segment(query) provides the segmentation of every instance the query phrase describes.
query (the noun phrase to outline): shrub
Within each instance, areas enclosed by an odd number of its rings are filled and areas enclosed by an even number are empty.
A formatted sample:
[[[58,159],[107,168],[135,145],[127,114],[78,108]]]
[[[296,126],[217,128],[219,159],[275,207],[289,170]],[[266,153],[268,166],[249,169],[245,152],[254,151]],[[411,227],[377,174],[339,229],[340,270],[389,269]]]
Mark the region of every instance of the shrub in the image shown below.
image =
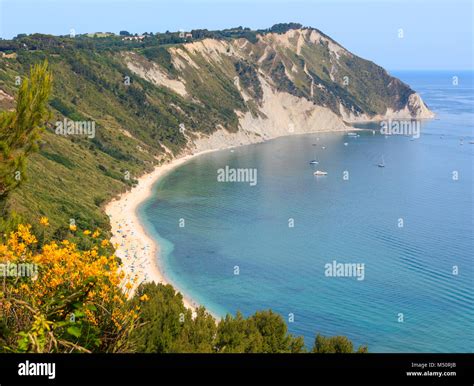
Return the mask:
[[[128,336],[135,326],[140,306],[131,307],[126,298],[128,290],[132,288],[132,283],[126,283],[126,288],[122,288],[124,274],[119,272],[118,260],[108,252],[109,248],[107,239],[100,241],[98,232],[83,231],[83,235],[90,237],[92,245],[91,250],[79,251],[75,244],[67,240],[60,242],[53,241],[43,245],[40,251],[36,251],[37,237],[31,233],[31,225],[19,225],[17,230],[11,233],[7,241],[0,245],[0,262],[3,268],[4,284],[0,291],[0,340],[2,351],[25,352],[122,352],[132,350]],[[5,272],[5,267],[15,268],[15,264],[32,264],[34,275],[18,275],[18,271]],[[49,225],[47,219],[41,218],[41,224],[44,228]],[[75,228],[70,230],[74,232],[80,232]]]

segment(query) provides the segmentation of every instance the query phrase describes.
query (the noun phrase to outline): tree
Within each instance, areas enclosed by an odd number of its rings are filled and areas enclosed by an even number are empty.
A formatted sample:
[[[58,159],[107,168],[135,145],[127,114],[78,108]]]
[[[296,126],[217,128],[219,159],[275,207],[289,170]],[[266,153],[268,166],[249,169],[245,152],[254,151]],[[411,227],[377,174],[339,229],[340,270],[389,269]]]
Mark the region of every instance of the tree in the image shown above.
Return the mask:
[[[173,286],[159,284],[147,283],[139,287],[136,292],[134,300],[136,304],[140,304],[140,300],[145,294],[150,299],[142,306],[139,321],[143,325],[135,331],[133,338],[136,342],[138,352],[151,353],[159,353],[172,352],[175,348],[175,343],[179,337],[184,323],[192,319],[191,312],[185,308],[180,294],[176,294]]]
[[[38,141],[47,121],[51,115],[48,109],[48,100],[51,92],[52,76],[48,69],[48,65],[46,61],[31,67],[29,79],[24,79],[18,93],[15,111],[8,111],[0,114],[0,214],[6,218],[6,203],[11,192],[25,181],[25,173],[27,156],[38,149]]]
[[[312,352],[317,353],[353,353],[353,344],[348,338],[344,336],[340,336],[326,337],[318,334],[315,339],[315,340]],[[365,353],[368,351],[366,346],[360,346],[357,351],[359,353]]]
[[[280,33],[285,33],[290,30],[293,29],[298,29],[302,28],[302,25],[299,23],[280,23],[273,25],[269,30],[270,32],[277,33],[282,34]]]
[[[278,314],[270,310],[259,311],[247,318],[239,312],[234,316],[228,314],[218,322],[202,306],[193,313],[184,307],[182,295],[176,292],[171,285],[148,283],[139,286],[132,301],[132,306],[140,306],[139,321],[140,327],[133,331],[131,344],[140,352],[153,353],[297,353],[306,352],[304,341],[302,337],[296,337],[288,333],[288,328],[283,318]],[[326,338],[318,335],[313,352],[352,352],[352,343],[345,337],[338,337]],[[363,352],[367,348],[359,348],[359,352]],[[143,302],[144,295],[148,299]]]
[[[130,36],[130,33],[127,31],[120,31],[119,34],[121,36]]]
[[[199,307],[196,311],[195,317],[191,317],[189,313],[181,325],[181,329],[177,339],[172,346],[170,351],[178,353],[210,353],[215,352],[214,347],[214,340],[217,328],[215,319],[206,311],[204,307]]]
[[[303,337],[300,336],[296,337],[292,337],[291,335],[292,339],[290,340],[289,347],[290,353],[301,353],[306,352],[306,349]]]
[[[262,347],[262,351],[266,353],[277,353],[302,352],[303,350],[302,338],[294,338],[291,334],[287,334],[287,326],[282,317],[270,310],[266,311],[261,311],[257,312],[248,319],[254,321],[263,339]]]
[[[237,312],[235,318],[228,314],[225,318],[220,321],[218,326],[216,340],[216,348],[218,352],[229,353],[255,353],[262,352],[263,342],[263,338],[253,320],[245,319],[241,313]]]

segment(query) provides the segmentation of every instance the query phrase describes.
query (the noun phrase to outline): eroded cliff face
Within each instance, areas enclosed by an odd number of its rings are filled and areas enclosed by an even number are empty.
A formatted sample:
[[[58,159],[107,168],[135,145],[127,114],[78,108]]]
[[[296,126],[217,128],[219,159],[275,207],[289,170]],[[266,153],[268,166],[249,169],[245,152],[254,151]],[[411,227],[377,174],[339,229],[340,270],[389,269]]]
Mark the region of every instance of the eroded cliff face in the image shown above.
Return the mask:
[[[2,41],[0,49],[13,52],[0,55],[0,111],[14,109],[19,80],[28,76],[30,65],[47,58],[54,78],[54,86],[50,101],[53,118],[42,136],[41,150],[30,159],[30,183],[19,189],[12,201],[12,208],[32,221],[37,221],[37,207],[47,208],[44,213],[56,227],[85,214],[92,229],[108,222],[100,207],[100,203],[133,185],[135,178],[172,159],[194,152],[253,143],[279,136],[322,131],[348,130],[353,122],[373,120],[427,118],[433,115],[415,91],[373,63],[358,57],[318,30],[311,28],[290,29],[291,25],[277,25],[267,30],[257,31],[234,29],[227,31],[197,31],[198,36],[186,42],[175,33],[155,34],[140,42],[122,41],[121,37],[74,39],[37,34],[10,41]],[[57,135],[54,124],[66,120],[95,125],[94,139],[83,135]],[[75,197],[74,205],[65,205],[63,197]]]
[[[392,77],[382,68],[369,61],[359,58],[317,29],[291,29],[283,34],[271,33],[258,35],[255,43],[242,39],[227,40],[205,39],[167,48],[170,66],[166,66],[132,52],[122,54],[128,68],[135,74],[160,87],[164,87],[179,95],[188,103],[205,106],[222,102],[224,110],[231,108],[238,118],[237,129],[227,127],[226,122],[215,122],[213,132],[203,133],[187,132],[188,149],[200,150],[251,143],[283,135],[324,131],[348,130],[353,122],[389,119],[422,119],[434,116],[416,92],[396,78]]]

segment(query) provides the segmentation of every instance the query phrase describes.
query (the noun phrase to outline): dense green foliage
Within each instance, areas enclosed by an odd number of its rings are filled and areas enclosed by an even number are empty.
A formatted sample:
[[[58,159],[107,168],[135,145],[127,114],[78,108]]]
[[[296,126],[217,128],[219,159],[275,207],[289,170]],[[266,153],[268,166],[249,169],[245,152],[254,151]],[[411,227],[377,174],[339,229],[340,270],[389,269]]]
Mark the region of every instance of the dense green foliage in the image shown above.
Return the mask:
[[[300,353],[306,351],[303,338],[290,335],[282,317],[270,310],[257,312],[246,319],[239,312],[235,317],[228,315],[218,322],[202,306],[194,314],[184,307],[182,297],[169,285],[144,284],[140,286],[132,299],[128,300],[123,290],[118,266],[119,262],[111,253],[108,241],[97,229],[90,237],[90,229],[108,225],[96,221],[96,213],[110,192],[102,185],[103,181],[93,181],[98,174],[109,183],[130,184],[117,170],[117,165],[141,161],[123,146],[115,146],[114,136],[107,132],[107,123],[114,124],[104,118],[103,131],[89,143],[84,138],[74,138],[69,142],[50,131],[40,138],[48,114],[47,103],[51,86],[51,77],[46,63],[32,67],[29,79],[24,79],[19,91],[15,108],[2,114],[0,121],[0,141],[2,152],[0,180],[4,204],[11,193],[19,189],[20,184],[10,179],[11,172],[25,169],[26,159],[37,147],[37,141],[45,140],[40,152],[32,157],[30,171],[37,185],[29,184],[26,194],[17,196],[36,218],[47,213],[74,216],[75,224],[59,223],[53,230],[52,237],[62,242],[45,242],[49,221],[45,216],[40,219],[41,228],[22,225],[0,242],[0,262],[29,261],[44,268],[34,281],[24,277],[8,277],[0,294],[0,351],[31,352],[120,352],[277,353]],[[56,93],[51,105],[63,118],[86,118],[92,111],[76,109],[80,104],[75,94],[70,100]],[[318,334],[313,352],[353,352],[351,342],[345,337],[322,338]],[[82,82],[92,76],[97,86],[102,87],[102,93],[110,92],[104,73],[91,71],[83,58],[85,65],[77,68]],[[218,74],[216,87],[220,86],[224,92],[232,93],[229,80],[224,77],[227,68]],[[2,226],[16,224],[19,220],[5,211],[2,215]],[[61,197],[65,185],[82,196]],[[60,75],[54,87],[63,86],[62,91],[70,90]],[[70,145],[69,151],[58,151],[57,144]],[[98,109],[104,107],[90,102],[87,107]],[[57,209],[48,205],[53,199],[57,200]],[[87,177],[86,190],[80,178]],[[56,64],[56,73],[61,74],[61,67]],[[240,66],[244,73],[252,72]],[[365,352],[367,348],[359,348],[358,352]],[[101,66],[99,61],[89,65]],[[76,234],[78,226],[83,232]]]
[[[171,285],[153,284],[142,284],[137,291],[133,303],[142,307],[139,319],[140,327],[134,330],[132,337],[133,343],[139,352],[160,353],[192,352],[207,353],[300,353],[307,352],[302,337],[295,337],[288,333],[287,325],[281,316],[271,311],[259,311],[245,319],[241,313],[237,313],[235,317],[230,315],[220,320],[216,320],[202,307],[197,310],[194,319],[191,311],[184,307],[182,295],[176,292]],[[353,353],[352,342],[345,337],[340,336],[327,338],[317,335],[314,352],[323,353],[328,352]],[[140,301],[145,294],[149,299],[145,302]],[[361,347],[357,352],[365,352],[366,348]]]
[[[341,336],[325,337],[319,334],[315,337],[315,340],[312,352],[315,353],[354,353],[353,344],[346,336]],[[367,346],[360,346],[356,352],[359,353],[367,353],[368,349]]]
[[[284,33],[292,29],[299,29],[303,27],[301,24],[297,23],[280,23],[273,25],[269,30],[269,32],[277,33],[282,34],[280,33]]]
[[[49,117],[48,100],[51,89],[52,78],[47,69],[47,62],[32,68],[30,74],[30,78],[23,81],[18,92],[16,108],[12,111],[7,111],[0,114],[0,213],[3,219],[6,215],[6,203],[11,191],[16,188],[26,180],[26,160],[27,156],[38,149],[38,142],[40,134],[44,129],[46,121]]]
[[[12,40],[0,40],[0,89],[10,97],[18,93],[17,78],[26,78],[30,67],[47,59],[55,80],[50,101],[53,118],[44,133],[39,152],[30,158],[30,181],[9,197],[9,207],[32,224],[38,214],[47,216],[52,224],[47,233],[61,235],[72,220],[87,228],[100,227],[106,230],[110,226],[101,206],[113,196],[130,188],[141,174],[184,151],[195,136],[212,133],[220,128],[235,132],[239,127],[239,113],[251,112],[254,117],[267,118],[261,109],[264,97],[262,79],[268,80],[276,90],[289,93],[329,108],[339,115],[340,104],[349,111],[371,114],[382,114],[388,106],[394,109],[402,108],[413,91],[371,62],[343,52],[337,59],[325,42],[314,44],[308,40],[309,33],[315,32],[326,39],[331,39],[319,31],[311,28],[302,30],[299,24],[287,23],[256,31],[241,27],[218,31],[192,30],[192,37],[175,32],[143,34],[143,40],[123,40],[134,35],[124,31],[119,35],[103,33],[60,37],[42,34],[22,35]],[[54,126],[65,119],[80,122],[95,122],[95,134],[92,139],[82,135],[56,135]],[[158,68],[167,78],[185,85],[187,96],[155,82],[151,76],[135,73],[129,66],[130,61],[144,72]],[[226,45],[226,52],[213,52],[187,48],[186,42],[204,42],[205,39],[216,39]],[[11,99],[0,97],[0,110],[11,109],[13,104]],[[298,33],[305,33],[305,43],[296,51]],[[280,44],[277,38],[286,33],[290,45]],[[251,98],[244,101],[236,83],[238,77],[241,89]],[[344,77],[348,78],[349,84],[343,85]],[[179,130],[182,124],[186,131]]]
[[[241,27],[212,31],[202,29],[190,31],[191,36],[177,32],[147,33],[140,37],[125,30],[118,35],[104,33],[59,37],[41,34],[21,35],[12,40],[0,40],[0,144],[0,193],[1,231],[12,229],[21,221],[33,224],[33,232],[38,235],[38,249],[44,239],[71,240],[81,252],[92,247],[89,239],[70,231],[71,219],[81,229],[103,229],[105,239],[110,225],[102,206],[114,196],[132,187],[140,175],[190,149],[190,142],[198,136],[210,134],[221,128],[234,132],[239,129],[239,116],[250,111],[254,117],[266,118],[260,109],[265,100],[263,82],[276,90],[294,95],[330,109],[339,116],[341,106],[355,113],[364,113],[370,116],[404,108],[413,90],[373,63],[342,50],[334,53],[336,43],[320,31],[293,23],[287,23],[256,31]],[[135,329],[127,346],[143,352],[211,352],[215,353],[254,352],[282,353],[306,351],[303,340],[290,334],[283,319],[271,311],[262,311],[246,317],[238,313],[217,321],[202,308],[193,316],[171,286],[147,284],[140,287],[136,296],[123,306],[128,310],[140,306],[139,320],[140,328]],[[317,335],[312,351],[318,353],[354,353],[353,344],[345,337],[325,337]],[[58,123],[67,122],[94,122],[94,136],[57,134]],[[53,118],[46,124],[51,78],[43,64],[46,59],[54,76],[49,106]],[[51,225],[43,229],[36,229],[40,216],[47,216]],[[178,92],[170,85],[173,81],[181,84],[185,92]],[[356,352],[366,352],[366,347],[359,347]],[[244,100],[240,87],[250,99]],[[314,33],[320,40],[310,40]],[[21,179],[15,179],[16,172],[20,172]],[[28,171],[24,172],[28,155]],[[205,39],[217,39],[211,44]],[[145,294],[149,301],[141,300]]]

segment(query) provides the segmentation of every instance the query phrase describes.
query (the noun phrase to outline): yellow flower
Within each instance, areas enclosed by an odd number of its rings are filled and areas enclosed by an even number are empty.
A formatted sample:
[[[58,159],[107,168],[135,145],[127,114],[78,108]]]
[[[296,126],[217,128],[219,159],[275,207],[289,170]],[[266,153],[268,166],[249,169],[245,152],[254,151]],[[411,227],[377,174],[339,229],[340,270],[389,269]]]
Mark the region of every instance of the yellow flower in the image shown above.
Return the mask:
[[[99,245],[85,251],[78,249],[76,245],[68,240],[45,242],[39,250],[34,245],[37,241],[29,225],[19,225],[17,230],[10,233],[5,242],[0,241],[0,263],[6,261],[31,263],[38,267],[34,280],[17,281],[13,280],[6,280],[0,286],[0,313],[5,313],[8,318],[21,318],[25,320],[35,320],[35,328],[42,329],[46,332],[54,331],[54,324],[48,325],[49,320],[38,322],[31,309],[12,302],[14,298],[22,300],[34,308],[38,315],[46,315],[52,300],[56,303],[63,302],[79,291],[83,299],[83,305],[86,321],[96,326],[103,325],[112,325],[110,332],[117,333],[127,326],[132,326],[140,309],[128,310],[125,304],[128,292],[135,287],[131,279],[127,281],[125,273],[121,270],[116,257],[107,253],[99,254]],[[110,245],[109,240],[99,240],[101,245]],[[143,295],[140,300],[144,302],[149,300],[148,295]],[[65,315],[61,308],[56,315]],[[71,224],[70,229],[77,230],[77,226]],[[110,309],[114,310],[113,316],[109,313]],[[100,305],[100,307],[94,307],[88,308],[92,305]],[[43,225],[47,221],[39,220]],[[126,290],[121,285],[126,285]]]
[[[72,224],[69,226],[69,229],[74,232],[75,231],[77,230],[77,226]]]
[[[16,236],[14,233],[14,238],[11,240],[14,244],[18,240],[14,240],[15,237],[19,237],[23,240],[26,245],[30,245],[37,242],[36,238],[35,236],[31,234],[30,229],[31,229],[31,225],[21,225],[21,223],[18,227],[18,231],[16,232]]]
[[[85,235],[87,235],[91,234],[91,231],[90,230],[86,230],[82,233]]]
[[[144,302],[149,300],[149,296],[148,298],[147,294],[144,294],[144,295],[140,297],[140,301]]]
[[[39,223],[40,221],[40,224],[46,227],[47,226],[49,226],[49,222],[48,218],[43,216],[42,218],[41,216]]]
[[[92,237],[95,238],[96,238],[101,235],[100,234],[99,230],[97,230],[93,233]]]

